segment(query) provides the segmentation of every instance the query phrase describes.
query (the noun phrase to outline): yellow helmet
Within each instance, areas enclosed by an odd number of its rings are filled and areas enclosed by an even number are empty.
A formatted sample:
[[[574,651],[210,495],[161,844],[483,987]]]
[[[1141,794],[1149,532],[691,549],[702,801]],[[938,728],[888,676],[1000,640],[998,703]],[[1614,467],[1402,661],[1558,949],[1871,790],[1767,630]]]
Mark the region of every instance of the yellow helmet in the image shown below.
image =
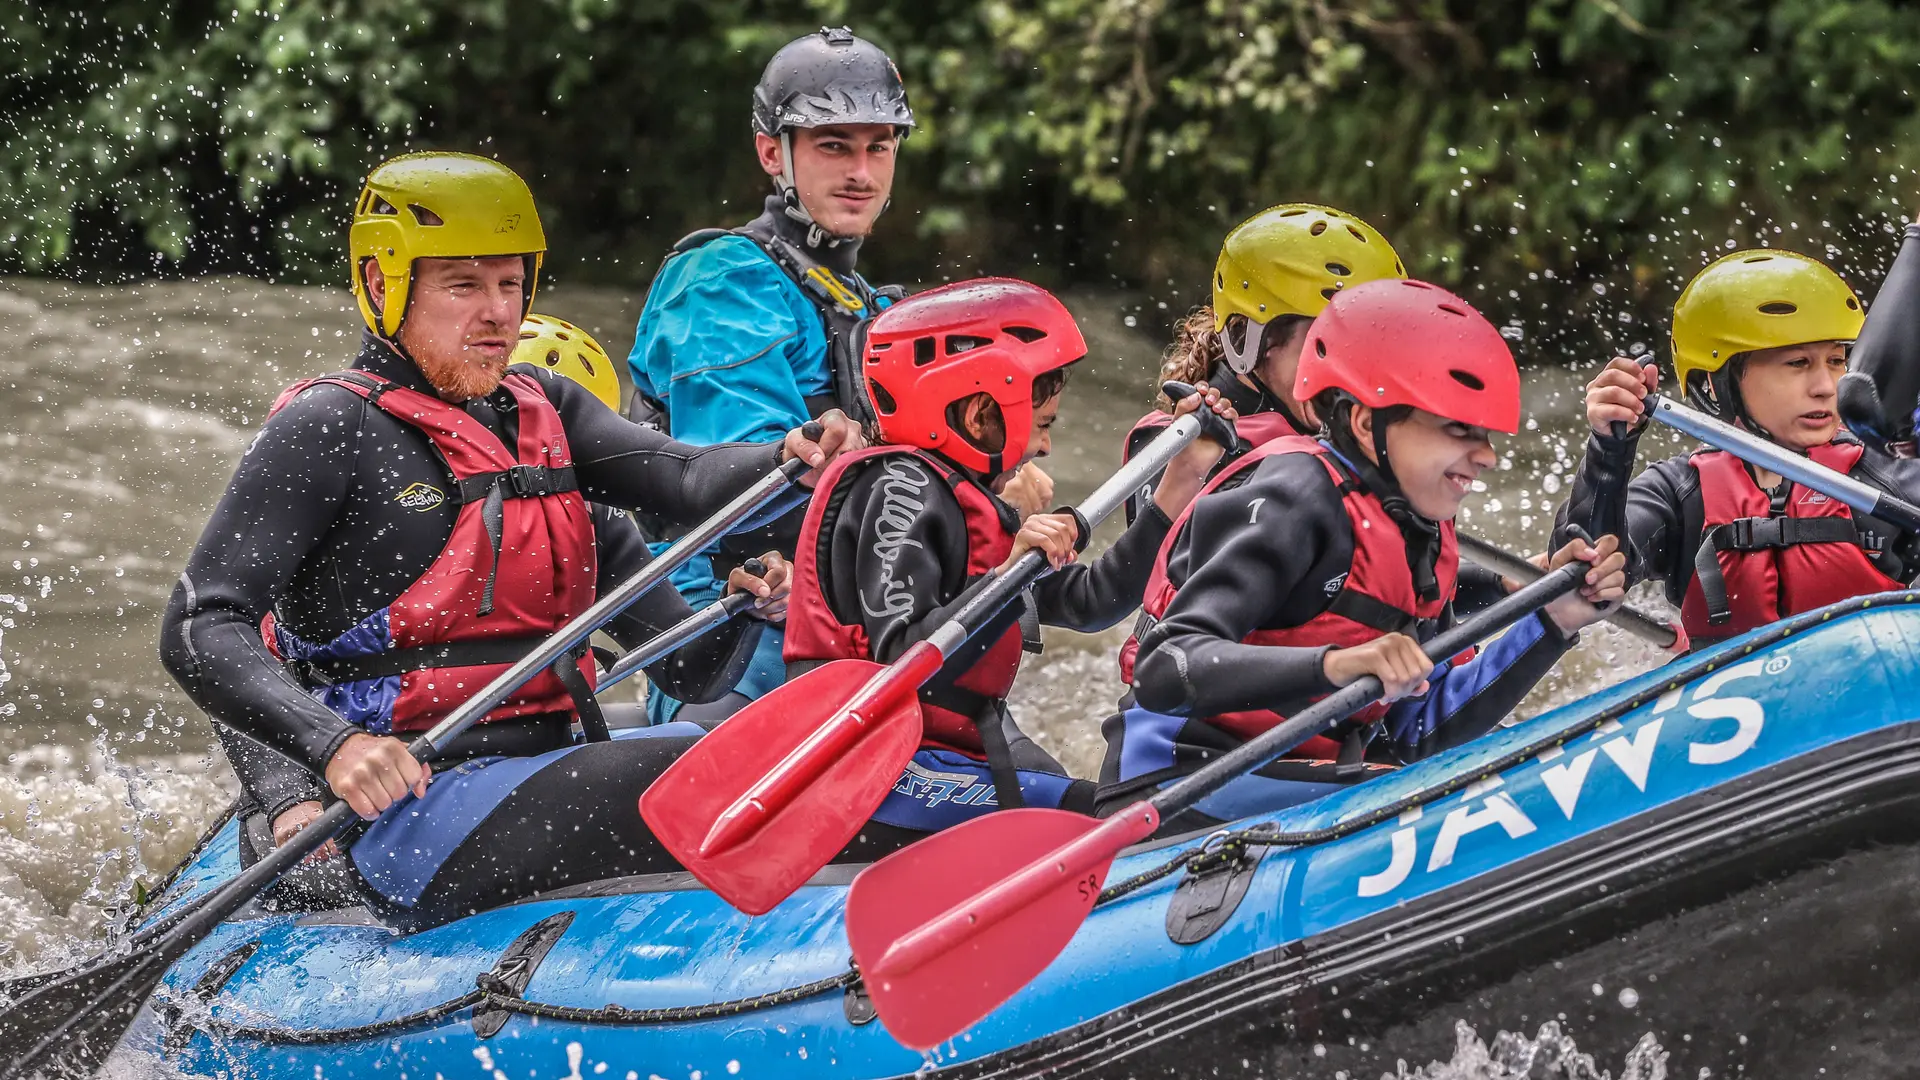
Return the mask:
[[[1755,249],[1731,253],[1708,265],[1690,281],[1675,304],[1671,340],[1675,370],[1683,391],[1690,391],[1694,373],[1718,373],[1733,356],[1756,350],[1827,340],[1853,341],[1864,325],[1864,309],[1854,292],[1836,273],[1816,259],[1780,249]]]
[[[518,343],[511,357],[511,363],[525,363],[555,371],[583,385],[611,409],[619,411],[621,387],[613,362],[605,351],[591,335],[564,320],[540,314],[529,314],[523,322]]]
[[[535,205],[526,183],[508,167],[489,159],[450,151],[405,154],[382,163],[369,175],[355,207],[350,236],[353,289],[367,327],[382,337],[395,337],[406,312],[414,261],[423,258],[469,258],[518,255],[529,260],[525,300],[530,309],[546,243]],[[386,279],[386,303],[377,314],[368,294],[364,268],[369,257],[378,264]]]
[[[1339,289],[1378,279],[1406,277],[1405,268],[1386,238],[1366,223],[1339,210],[1313,204],[1295,203],[1275,206],[1243,222],[1227,235],[1217,262],[1213,284],[1213,306],[1216,333],[1224,330],[1230,315],[1243,315],[1252,323],[1243,348],[1236,350],[1223,337],[1228,363],[1243,375],[1255,365],[1261,326],[1282,315],[1316,317]]]

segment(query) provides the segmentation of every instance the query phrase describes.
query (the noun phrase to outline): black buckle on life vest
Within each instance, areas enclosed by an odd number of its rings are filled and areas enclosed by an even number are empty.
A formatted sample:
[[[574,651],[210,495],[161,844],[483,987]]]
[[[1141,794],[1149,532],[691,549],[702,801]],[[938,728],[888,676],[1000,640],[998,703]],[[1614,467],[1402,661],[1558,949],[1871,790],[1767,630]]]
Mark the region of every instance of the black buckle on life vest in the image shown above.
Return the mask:
[[[507,483],[519,497],[542,497],[554,494],[553,478],[550,470],[542,466],[518,465],[506,470]]]
[[[1786,546],[1786,540],[1782,527],[1784,519],[1747,517],[1734,520],[1716,532],[1715,547],[1721,550],[1739,550],[1746,551]]]

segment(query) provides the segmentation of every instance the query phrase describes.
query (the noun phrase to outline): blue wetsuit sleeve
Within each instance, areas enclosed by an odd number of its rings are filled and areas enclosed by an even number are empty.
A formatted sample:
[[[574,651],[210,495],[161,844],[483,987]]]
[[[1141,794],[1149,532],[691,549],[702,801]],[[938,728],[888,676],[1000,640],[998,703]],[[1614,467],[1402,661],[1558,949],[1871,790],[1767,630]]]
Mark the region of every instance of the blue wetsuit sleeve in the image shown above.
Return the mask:
[[[1543,612],[1525,619],[1481,649],[1470,662],[1457,666],[1441,665],[1430,679],[1428,693],[1394,703],[1383,719],[1381,738],[1399,759],[1408,763],[1477,738],[1493,730],[1572,645]]]
[[[830,385],[823,325],[786,275],[749,240],[720,239],[670,262],[641,316],[629,361],[669,406],[675,438],[698,445],[774,440],[808,419],[805,397],[826,391]]]

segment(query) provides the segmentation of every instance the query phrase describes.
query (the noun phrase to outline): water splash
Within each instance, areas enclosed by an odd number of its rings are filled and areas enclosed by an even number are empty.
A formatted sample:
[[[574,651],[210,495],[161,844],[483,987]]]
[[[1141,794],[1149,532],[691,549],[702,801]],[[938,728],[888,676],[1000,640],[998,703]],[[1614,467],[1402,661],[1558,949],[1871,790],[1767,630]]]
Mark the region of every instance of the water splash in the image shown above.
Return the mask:
[[[1616,1080],[1613,1073],[1597,1066],[1593,1055],[1583,1052],[1555,1020],[1543,1023],[1534,1037],[1502,1030],[1489,1042],[1482,1041],[1474,1028],[1462,1020],[1455,1023],[1456,1048],[1452,1059],[1412,1069],[1401,1059],[1393,1073],[1381,1073],[1381,1080]],[[1627,1053],[1617,1080],[1666,1080],[1668,1054],[1649,1031]],[[1335,1080],[1362,1080],[1346,1071],[1335,1072]],[[1698,1080],[1707,1080],[1711,1072],[1702,1068]]]

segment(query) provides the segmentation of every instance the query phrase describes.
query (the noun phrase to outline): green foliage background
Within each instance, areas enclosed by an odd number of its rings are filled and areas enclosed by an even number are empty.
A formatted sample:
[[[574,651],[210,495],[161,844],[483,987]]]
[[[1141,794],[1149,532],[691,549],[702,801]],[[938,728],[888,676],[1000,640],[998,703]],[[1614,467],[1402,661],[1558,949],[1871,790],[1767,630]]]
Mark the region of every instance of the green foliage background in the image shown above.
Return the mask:
[[[749,152],[748,91],[767,55],[797,32],[843,21],[895,51],[923,125],[903,154],[901,181],[866,263],[879,277],[915,281],[1001,271],[1055,284],[1118,283],[1180,307],[1198,300],[1223,231],[1260,206],[1298,198],[1333,203],[1367,217],[1390,235],[1414,273],[1468,289],[1497,318],[1528,324],[1646,321],[1713,252],[1765,241],[1828,257],[1869,293],[1915,191],[1920,7],[1880,0],[874,0],[242,0],[162,2],[0,0],[0,264],[94,279],[236,270],[296,281],[339,281],[347,202],[369,164],[401,148],[447,147],[495,154],[530,177],[553,241],[558,275],[641,285],[668,243],[693,228],[750,217],[765,187]]]

